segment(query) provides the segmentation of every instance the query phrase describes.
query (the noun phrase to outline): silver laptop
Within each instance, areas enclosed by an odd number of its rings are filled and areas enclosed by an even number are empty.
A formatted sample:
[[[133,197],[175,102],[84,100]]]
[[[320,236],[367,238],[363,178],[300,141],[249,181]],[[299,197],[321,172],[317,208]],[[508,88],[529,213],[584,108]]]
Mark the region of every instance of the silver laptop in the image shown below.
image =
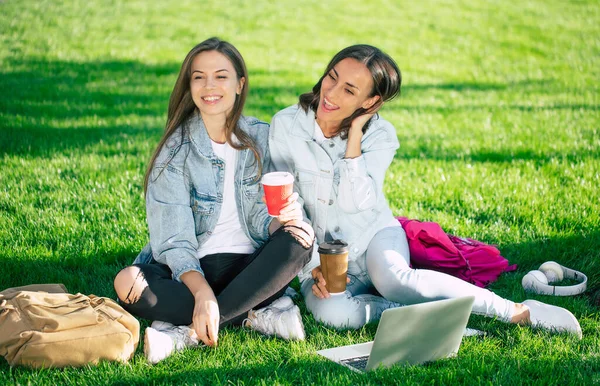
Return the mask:
[[[351,345],[317,351],[317,353],[333,361],[355,370],[366,371],[382,366],[387,367],[397,364],[406,364],[413,365],[457,355],[472,308],[474,296],[424,303],[385,310],[382,314],[373,342]]]

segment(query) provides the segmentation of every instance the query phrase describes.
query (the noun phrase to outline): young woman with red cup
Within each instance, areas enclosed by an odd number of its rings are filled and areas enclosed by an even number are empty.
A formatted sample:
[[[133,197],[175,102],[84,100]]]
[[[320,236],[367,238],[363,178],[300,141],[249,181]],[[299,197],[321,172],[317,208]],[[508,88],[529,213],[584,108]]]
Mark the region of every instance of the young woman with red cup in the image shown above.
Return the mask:
[[[146,201],[150,241],[132,265],[120,271],[113,283],[122,306],[134,315],[154,321],[145,333],[145,353],[150,362],[155,363],[177,350],[198,344],[199,340],[209,346],[217,346],[219,327],[242,324],[263,333],[289,339],[304,339],[304,332],[299,311],[289,297],[281,297],[290,282],[310,257],[313,240],[313,229],[302,220],[302,213],[293,194],[278,215],[272,218],[266,211],[260,179],[269,166],[267,146],[269,125],[255,118],[243,116],[242,112],[248,91],[248,74],[242,57],[234,45],[213,37],[194,47],[185,57],[169,103],[166,130],[150,162],[145,179]]]

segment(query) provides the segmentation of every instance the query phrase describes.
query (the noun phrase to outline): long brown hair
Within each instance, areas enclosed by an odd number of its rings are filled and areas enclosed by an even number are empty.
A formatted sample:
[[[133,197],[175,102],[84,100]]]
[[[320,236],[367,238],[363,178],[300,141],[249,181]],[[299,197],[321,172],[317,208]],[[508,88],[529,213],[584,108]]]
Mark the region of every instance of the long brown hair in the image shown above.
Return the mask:
[[[248,93],[248,74],[244,60],[238,50],[231,44],[213,36],[192,48],[183,61],[176,83],[170,97],[165,131],[151,158],[145,174],[144,183],[144,188],[146,192],[150,175],[157,157],[168,138],[192,115],[197,108],[192,98],[190,89],[191,73],[191,66],[194,59],[198,54],[208,51],[216,51],[227,57],[234,67],[238,80],[244,78],[241,92],[237,96],[230,114],[226,118],[225,126],[226,141],[232,147],[238,150],[249,149],[253,152],[258,169],[258,177],[262,172],[261,156],[254,140],[239,127],[239,122]],[[239,144],[232,139],[234,135],[238,138]]]
[[[371,97],[377,95],[381,98],[370,108],[375,109],[383,103],[388,101],[400,94],[401,80],[401,72],[394,60],[388,55],[377,48],[366,44],[360,44],[345,48],[336,54],[328,65],[323,75],[312,89],[312,91],[301,95],[298,100],[300,105],[307,113],[309,108],[316,112],[320,99],[320,94],[322,81],[337,63],[347,58],[352,58],[366,65],[371,74],[373,81],[373,88],[368,96]],[[363,114],[367,113],[367,110],[361,107],[354,112],[351,116],[344,119],[341,123],[336,135],[340,135],[342,139],[347,138],[348,132],[352,122],[355,118]],[[363,126],[363,134],[368,128],[370,121]]]

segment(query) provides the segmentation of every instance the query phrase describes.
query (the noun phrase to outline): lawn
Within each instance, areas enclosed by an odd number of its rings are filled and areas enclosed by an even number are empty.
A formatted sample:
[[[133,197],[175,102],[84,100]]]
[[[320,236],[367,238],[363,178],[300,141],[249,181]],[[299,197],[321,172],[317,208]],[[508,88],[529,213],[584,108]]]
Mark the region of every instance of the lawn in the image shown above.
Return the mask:
[[[148,239],[142,185],[145,166],[164,129],[168,99],[184,56],[193,45],[215,34],[237,45],[248,64],[250,93],[245,113],[267,121],[279,110],[296,102],[299,94],[312,88],[331,56],[347,45],[362,42],[379,46],[396,59],[403,73],[402,96],[384,107],[381,114],[395,125],[401,144],[386,178],[385,191],[395,214],[440,223],[446,231],[496,244],[518,271],[503,275],[490,289],[515,301],[532,298],[569,308],[580,320],[584,337],[582,341],[473,316],[468,326],[487,331],[487,336],[465,338],[458,357],[418,367],[398,367],[359,375],[314,356],[315,349],[373,340],[375,323],[357,331],[338,332],[315,322],[299,299],[308,340],[290,343],[245,330],[222,330],[218,349],[190,349],[152,367],[146,363],[140,347],[130,364],[102,363],[98,366],[60,371],[11,368],[0,358],[0,384],[346,384],[600,384],[600,305],[592,297],[600,288],[600,6],[596,1],[525,0],[520,2],[462,0],[403,2],[376,0],[360,2],[336,1],[274,2],[266,0],[226,2],[214,1],[64,1],[0,0],[0,284],[0,288],[36,283],[61,282],[71,291],[115,298],[111,280],[120,269],[130,263]],[[549,259],[586,273],[590,278],[588,293],[568,299],[526,294],[519,284],[523,275]]]

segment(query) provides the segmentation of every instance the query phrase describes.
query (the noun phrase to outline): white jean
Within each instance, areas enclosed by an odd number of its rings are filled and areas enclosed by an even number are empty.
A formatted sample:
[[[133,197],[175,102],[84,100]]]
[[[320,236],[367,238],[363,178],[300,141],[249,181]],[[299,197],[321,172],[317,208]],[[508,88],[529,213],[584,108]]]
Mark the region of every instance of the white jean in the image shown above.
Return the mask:
[[[378,320],[384,310],[389,308],[438,300],[468,296],[475,296],[472,313],[497,318],[502,321],[509,322],[514,314],[514,302],[502,298],[490,291],[476,286],[453,276],[435,271],[411,268],[407,238],[402,227],[384,227],[372,239],[365,253],[367,271],[355,276],[349,274],[350,280],[345,293],[333,295],[325,299],[319,299],[312,292],[313,281],[309,279],[303,282],[301,288],[307,307],[318,321],[336,328],[349,328],[356,329],[371,321]]]

